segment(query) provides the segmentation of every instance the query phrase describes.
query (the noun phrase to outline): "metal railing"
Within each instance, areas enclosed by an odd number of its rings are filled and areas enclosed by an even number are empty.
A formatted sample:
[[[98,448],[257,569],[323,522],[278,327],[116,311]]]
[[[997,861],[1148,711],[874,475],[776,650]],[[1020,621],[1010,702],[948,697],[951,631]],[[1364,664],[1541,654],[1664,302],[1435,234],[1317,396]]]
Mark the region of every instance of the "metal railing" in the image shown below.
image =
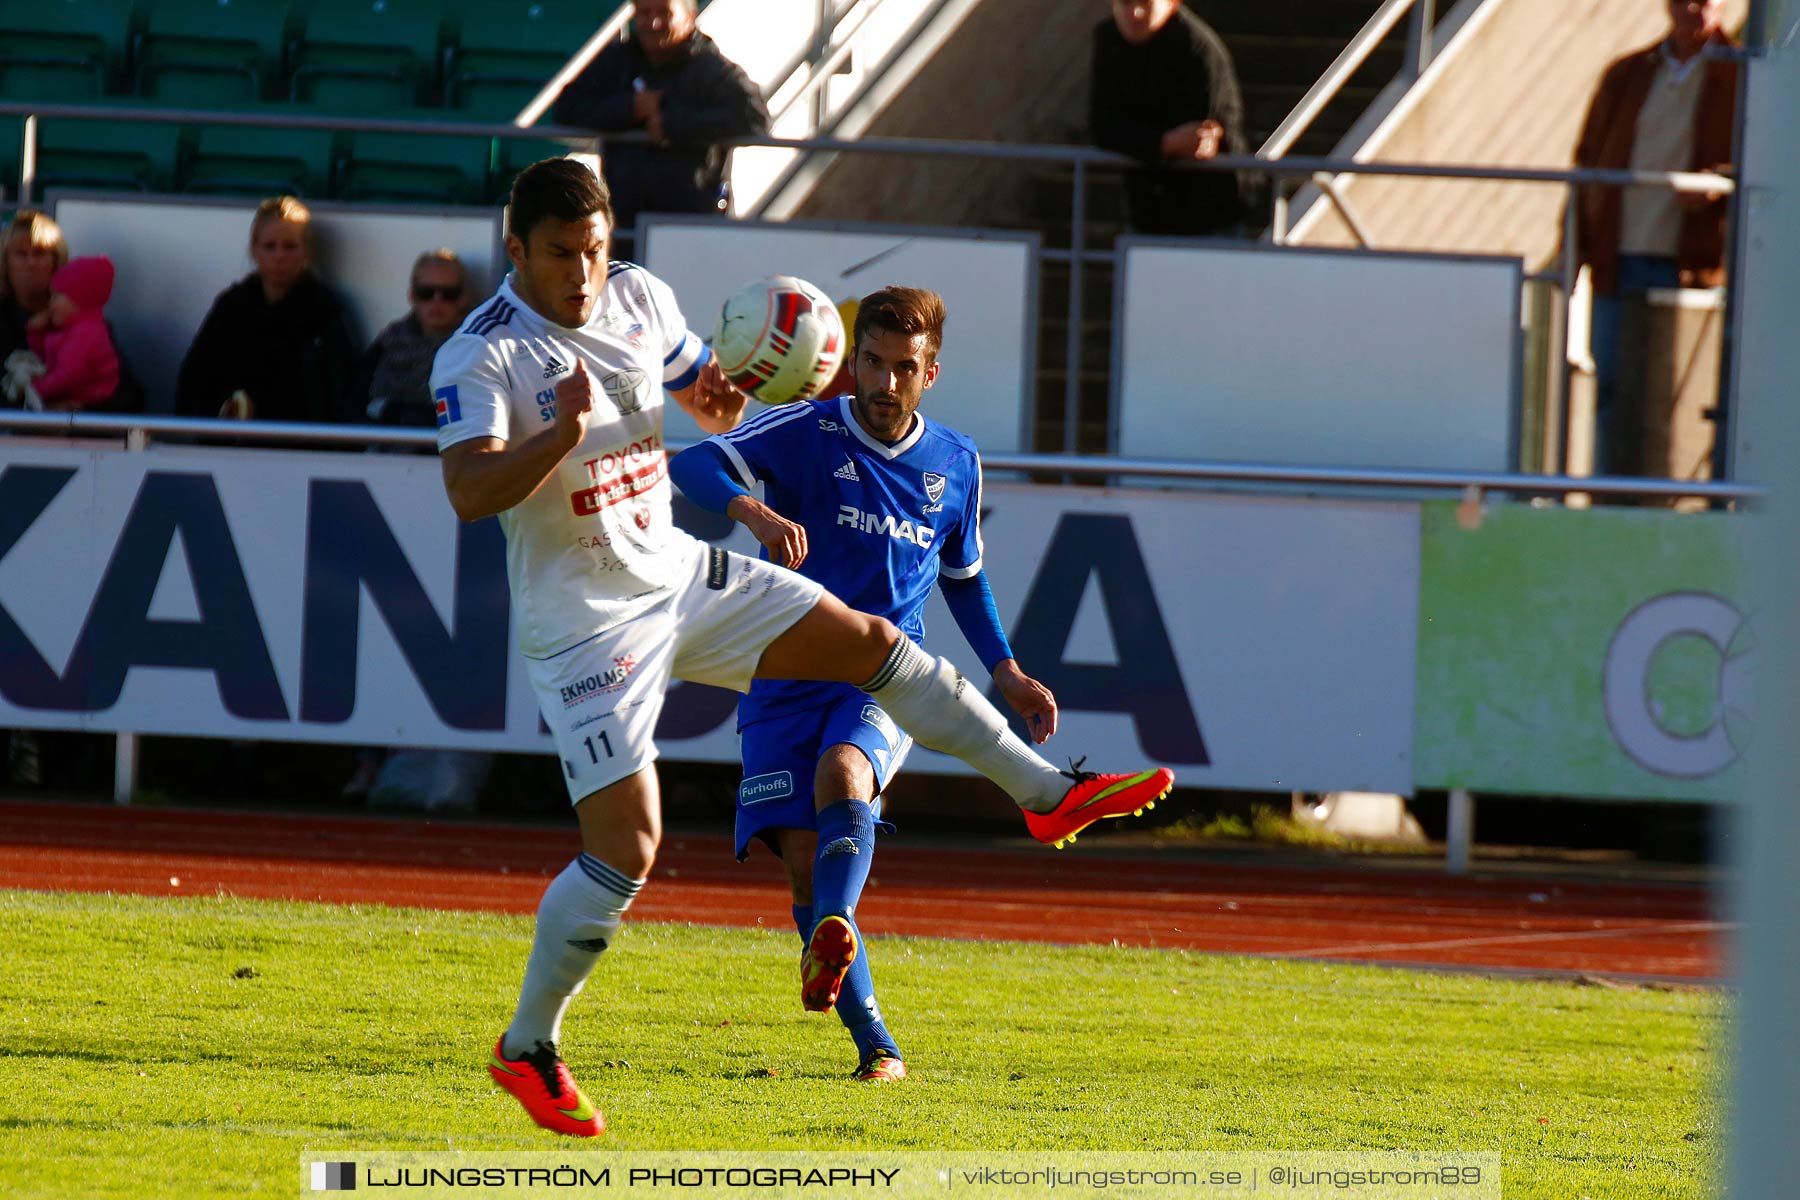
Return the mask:
[[[1331,102],[1387,35],[1422,0],[1386,0],[1271,134],[1257,153],[1260,158],[1281,159]],[[1429,60],[1429,39],[1431,0],[1424,0],[1411,26],[1413,31],[1408,58],[1415,78]]]
[[[1509,473],[1297,466],[1059,454],[987,453],[980,454],[984,470],[1081,477],[1125,477],[1161,480],[1443,491],[1466,495],[1497,491],[1523,496],[1553,496],[1571,493],[1649,498],[1698,497],[1725,503],[1761,499],[1764,489],[1743,484],[1618,477],[1583,478]],[[120,438],[140,450],[157,437],[224,442],[311,443],[326,447],[382,446],[436,451],[435,431],[366,425],[342,425],[120,414],[55,413],[0,410],[0,429],[43,436]],[[679,452],[691,443],[670,442],[669,452]]]
[[[522,128],[534,126],[548,110],[562,91],[592,60],[608,42],[620,36],[631,18],[633,7],[629,2],[622,5],[588,38],[514,118],[513,125]]]
[[[851,51],[852,39],[887,0],[849,0],[841,10],[831,11],[830,0],[821,0],[820,17],[815,36],[777,72],[773,84],[765,90],[772,107],[771,121],[778,121],[796,106],[818,93]],[[590,64],[606,44],[622,36],[633,14],[632,4],[623,4],[581,45],[513,119],[513,124],[522,128],[533,126],[545,115],[565,87]],[[774,101],[799,81],[799,89],[774,111]]]
[[[1067,250],[1039,248],[1039,262],[1069,265],[1064,355],[1063,452],[1077,451],[1082,359],[1081,329],[1086,267],[1116,262],[1114,250],[1088,248],[1085,229],[1088,174],[1093,168],[1128,168],[1139,165],[1129,157],[1089,146],[994,143],[944,139],[755,137],[731,139],[729,144],[815,152],[961,158],[1071,167],[1071,244]],[[0,102],[0,115],[25,117],[20,195],[31,198],[38,118],[149,123],[210,124],[562,141],[591,146],[595,135],[591,130],[549,125],[526,129],[514,125],[338,117],[316,114],[241,113],[114,106]],[[1180,170],[1252,170],[1278,176],[1309,178],[1320,173],[1435,179],[1505,181],[1561,186],[1659,186],[1692,193],[1733,193],[1731,178],[1703,172],[1658,172],[1627,169],[1553,168],[1355,161],[1336,158],[1295,156],[1272,160],[1250,155],[1221,155],[1207,161],[1180,164]],[[1565,206],[1562,264],[1557,276],[1562,295],[1562,329],[1566,332],[1568,303],[1576,278],[1573,202]],[[1566,371],[1546,420],[1561,431],[1556,453],[1546,465],[1555,470],[1567,441]],[[646,140],[639,132],[616,140]]]
[[[1432,33],[1435,22],[1435,0],[1385,0],[1260,147],[1256,156],[1272,160],[1283,158],[1338,95],[1403,17],[1411,15],[1404,69],[1407,79],[1417,82],[1432,60]],[[1310,179],[1331,202],[1360,246],[1370,248],[1371,244],[1364,225],[1330,174],[1318,173]],[[1289,198],[1278,184],[1275,190],[1270,238],[1276,244],[1283,244],[1287,235]]]

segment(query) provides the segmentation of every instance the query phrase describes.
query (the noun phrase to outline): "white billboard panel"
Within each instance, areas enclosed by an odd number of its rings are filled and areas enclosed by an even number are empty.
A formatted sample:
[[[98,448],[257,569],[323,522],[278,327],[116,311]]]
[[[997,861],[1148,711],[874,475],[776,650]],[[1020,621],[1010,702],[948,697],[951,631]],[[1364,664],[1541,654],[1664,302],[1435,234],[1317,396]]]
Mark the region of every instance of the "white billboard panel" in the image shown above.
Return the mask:
[[[550,752],[512,640],[501,536],[494,520],[461,525],[446,504],[432,457],[162,446],[141,452],[4,439],[0,454],[0,725],[263,739]],[[1091,770],[1169,764],[1188,785],[1271,790],[1410,790],[1420,524],[1417,505],[995,484],[986,491],[985,564],[1021,666],[1056,692],[1063,728],[1044,751],[1057,762],[1086,754]],[[734,695],[682,684],[672,692],[657,738],[666,758],[735,762]],[[927,644],[976,679],[984,677],[940,601],[932,601]],[[741,528],[680,502],[677,515],[698,535],[754,550]],[[952,760],[921,752],[908,769],[929,773],[962,772]]]
[[[1113,444],[1122,455],[1295,465],[1509,472],[1515,468],[1520,384],[1522,267],[1519,259],[1263,246],[1238,242],[1162,242],[1125,236],[1115,310]]]
[[[689,326],[709,342],[725,300],[742,285],[773,274],[795,275],[810,281],[837,302],[861,297],[890,284],[929,288],[944,296],[948,315],[938,381],[926,399],[927,410],[993,453],[1029,451],[1036,316],[1036,235],[998,231],[920,230],[897,226],[730,221],[656,214],[639,218],[638,260],[673,288]],[[679,444],[703,436],[690,419],[672,406],[666,418],[666,438]]]

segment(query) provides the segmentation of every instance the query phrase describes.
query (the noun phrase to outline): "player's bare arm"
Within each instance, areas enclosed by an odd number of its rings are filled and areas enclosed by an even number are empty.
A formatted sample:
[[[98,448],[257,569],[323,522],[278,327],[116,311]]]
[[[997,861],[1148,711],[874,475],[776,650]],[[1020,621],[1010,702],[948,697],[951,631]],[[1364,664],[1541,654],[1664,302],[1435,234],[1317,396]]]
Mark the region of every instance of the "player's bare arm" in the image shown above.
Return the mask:
[[[729,383],[715,361],[708,361],[701,368],[694,382],[686,388],[670,392],[682,409],[708,434],[726,433],[735,428],[742,419],[748,397]]]
[[[584,437],[592,407],[592,382],[584,363],[578,358],[571,373],[556,386],[556,417],[551,425],[515,446],[494,437],[472,439],[449,446],[441,455],[443,478],[452,507],[463,521],[475,521],[509,509],[529,499]]]
[[[761,501],[749,495],[736,496],[727,506],[726,513],[745,527],[769,553],[770,561],[794,570],[804,561],[808,553],[807,536],[804,527],[782,516]]]
[[[1056,733],[1058,710],[1053,693],[1047,687],[1024,673],[1015,659],[1007,658],[996,664],[992,672],[993,681],[1008,705],[1025,721],[1034,741],[1040,744]]]

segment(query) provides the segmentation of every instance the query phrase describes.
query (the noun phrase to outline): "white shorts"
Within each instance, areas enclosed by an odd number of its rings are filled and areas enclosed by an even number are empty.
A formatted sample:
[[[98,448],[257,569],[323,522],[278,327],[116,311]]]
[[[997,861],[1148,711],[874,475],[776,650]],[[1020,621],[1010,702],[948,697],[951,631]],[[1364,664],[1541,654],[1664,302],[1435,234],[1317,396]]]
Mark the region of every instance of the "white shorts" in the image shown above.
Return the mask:
[[[657,759],[653,736],[671,677],[746,692],[765,648],[816,605],[825,589],[791,570],[708,546],[691,577],[648,611],[546,659],[526,659],[529,677],[560,756],[572,803],[637,772]]]

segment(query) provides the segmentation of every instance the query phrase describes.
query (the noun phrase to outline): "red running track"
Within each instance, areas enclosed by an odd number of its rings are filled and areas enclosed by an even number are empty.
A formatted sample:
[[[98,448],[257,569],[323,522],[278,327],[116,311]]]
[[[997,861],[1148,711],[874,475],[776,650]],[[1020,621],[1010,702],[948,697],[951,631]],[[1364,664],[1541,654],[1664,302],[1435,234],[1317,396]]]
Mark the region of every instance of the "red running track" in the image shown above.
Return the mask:
[[[1078,943],[1091,942],[1277,957],[1525,972],[1574,973],[1629,980],[1722,980],[1724,924],[1707,889],[1688,885],[1445,876],[1428,864],[1407,868],[1280,867],[1217,862],[1177,850],[1108,853],[1103,844],[1064,851],[883,846],[858,918],[868,933]],[[579,849],[574,830],[389,818],[125,808],[94,804],[0,801],[0,886],[35,889],[249,897],[532,913],[545,884]],[[787,925],[789,900],[771,859],[735,864],[727,837],[669,834],[633,918],[730,926]]]

